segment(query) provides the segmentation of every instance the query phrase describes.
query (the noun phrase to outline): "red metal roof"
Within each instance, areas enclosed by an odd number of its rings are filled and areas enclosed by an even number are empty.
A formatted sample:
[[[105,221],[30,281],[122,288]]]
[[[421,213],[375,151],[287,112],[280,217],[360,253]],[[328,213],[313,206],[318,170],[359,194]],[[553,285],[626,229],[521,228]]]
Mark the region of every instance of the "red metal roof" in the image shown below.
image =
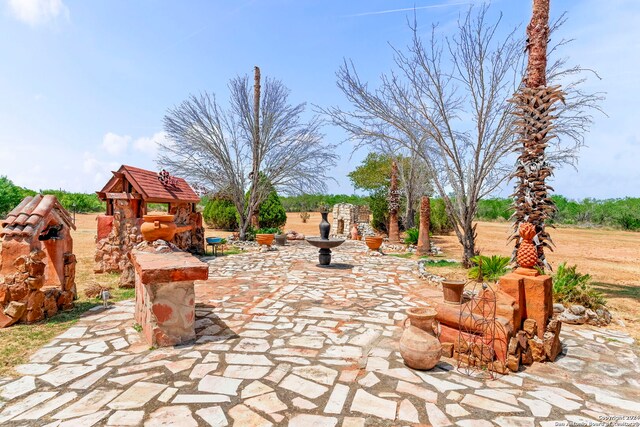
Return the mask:
[[[157,178],[159,173],[127,165],[122,165],[105,186],[98,194],[101,199],[105,199],[107,194],[110,190],[118,181],[117,174],[122,174],[131,184],[137,192],[141,195],[143,200],[151,202],[185,202],[196,203],[200,201],[200,198],[183,178],[179,178],[175,177],[175,185],[165,185]]]
[[[55,196],[51,195],[38,195],[32,196],[28,196],[17,206],[12,210],[2,222],[2,229],[0,232],[0,236],[8,235],[11,236],[32,236],[37,232],[39,233],[46,224],[43,222],[49,214],[55,213],[60,221],[74,229],[76,228],[68,212],[64,209]]]

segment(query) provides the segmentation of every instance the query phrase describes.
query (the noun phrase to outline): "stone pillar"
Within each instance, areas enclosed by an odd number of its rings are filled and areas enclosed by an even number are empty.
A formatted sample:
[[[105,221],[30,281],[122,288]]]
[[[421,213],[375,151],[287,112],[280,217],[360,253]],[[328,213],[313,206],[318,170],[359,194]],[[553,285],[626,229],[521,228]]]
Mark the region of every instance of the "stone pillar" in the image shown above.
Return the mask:
[[[538,326],[536,335],[540,338],[543,338],[546,326],[553,314],[552,279],[549,275],[539,275],[536,270],[519,268],[514,272],[501,277],[499,283],[500,290],[510,295],[517,301],[520,306],[521,320],[530,319],[535,320]],[[515,327],[519,330],[519,324]]]
[[[420,211],[419,238],[418,236],[417,253],[419,255],[428,255],[430,252],[430,239],[429,235],[430,221],[430,200],[428,196],[422,196],[421,200]]]
[[[143,333],[148,344],[156,347],[171,346],[195,340],[195,303],[194,280],[206,280],[208,276],[208,265],[186,252],[167,252],[163,253],[145,252],[141,250],[133,250],[129,255],[135,270],[136,305],[135,314],[135,321],[142,326]]]

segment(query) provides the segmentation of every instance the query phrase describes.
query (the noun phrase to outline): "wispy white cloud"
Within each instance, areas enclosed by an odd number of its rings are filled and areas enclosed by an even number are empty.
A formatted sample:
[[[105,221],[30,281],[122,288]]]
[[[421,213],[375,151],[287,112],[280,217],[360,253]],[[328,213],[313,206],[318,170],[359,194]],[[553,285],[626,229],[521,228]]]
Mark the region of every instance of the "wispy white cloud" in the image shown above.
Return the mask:
[[[393,13],[404,12],[417,10],[439,8],[463,5],[469,5],[475,3],[472,1],[463,1],[461,2],[449,2],[443,3],[424,6],[414,7],[409,8],[391,9],[385,10],[360,13],[356,14],[346,15],[346,17],[357,17],[375,15],[379,15]]]
[[[132,139],[131,136],[125,135],[119,135],[109,132],[103,136],[102,148],[110,154],[113,155],[118,155],[123,153],[127,150],[129,143]]]
[[[150,137],[141,137],[135,140],[133,144],[134,149],[140,152],[147,154],[151,157],[155,158],[158,148],[159,144],[167,144],[167,138],[166,133],[161,131],[154,134]]]
[[[33,27],[50,23],[60,19],[64,20],[68,20],[70,15],[68,7],[64,4],[62,0],[7,0],[7,4],[10,11],[13,16],[20,21],[25,23]]]

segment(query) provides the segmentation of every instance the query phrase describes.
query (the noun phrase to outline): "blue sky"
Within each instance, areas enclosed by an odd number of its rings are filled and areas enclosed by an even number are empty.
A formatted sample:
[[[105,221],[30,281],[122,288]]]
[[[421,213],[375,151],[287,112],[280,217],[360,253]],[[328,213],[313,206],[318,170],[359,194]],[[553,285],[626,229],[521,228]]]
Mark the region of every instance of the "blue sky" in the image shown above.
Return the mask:
[[[398,10],[416,8],[420,25],[427,32],[431,23],[440,23],[440,30],[447,35],[453,30],[456,18],[470,5],[466,0],[337,0],[319,1],[291,0],[217,1],[101,0],[0,0],[0,173],[20,185],[36,189],[53,188],[90,192],[100,189],[114,169],[123,163],[155,169],[156,143],[163,139],[162,118],[166,110],[192,94],[207,90],[226,100],[228,79],[238,74],[251,73],[254,65],[260,65],[262,73],[282,80],[291,90],[291,101],[322,105],[344,105],[344,99],[335,85],[335,72],[344,57],[353,59],[362,77],[374,84],[380,73],[390,70],[392,53],[387,43],[403,47],[410,38],[405,19],[414,12]],[[577,172],[569,167],[557,171],[553,182],[556,192],[573,198],[640,196],[640,131],[637,125],[640,85],[638,79],[640,27],[640,2],[633,0],[551,0],[553,18],[567,10],[569,19],[561,35],[577,39],[562,53],[569,54],[572,62],[597,70],[603,80],[589,79],[589,90],[608,92],[603,106],[609,117],[597,115],[595,125],[586,138],[588,146],[581,153]],[[330,185],[329,192],[352,193],[347,175],[367,153],[359,152],[351,156],[352,146],[344,143],[339,149],[340,163],[330,174],[338,180]],[[505,30],[529,20],[531,0],[504,0],[493,2],[492,12],[503,11]],[[340,130],[326,127],[326,141],[339,142],[345,137]],[[509,194],[511,185],[507,183],[498,195]]]

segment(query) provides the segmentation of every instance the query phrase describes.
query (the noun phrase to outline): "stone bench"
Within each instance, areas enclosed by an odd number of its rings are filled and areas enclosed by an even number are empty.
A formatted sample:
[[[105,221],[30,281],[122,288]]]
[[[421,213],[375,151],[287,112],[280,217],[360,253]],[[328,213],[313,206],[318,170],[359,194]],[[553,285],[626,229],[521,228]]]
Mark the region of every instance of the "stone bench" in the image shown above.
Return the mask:
[[[171,346],[195,340],[195,303],[194,280],[206,280],[208,276],[208,265],[200,261],[189,253],[176,251],[163,253],[156,253],[137,250],[133,250],[129,255],[135,270],[135,287],[136,301],[135,320],[141,327],[146,340],[149,345],[158,347]]]

